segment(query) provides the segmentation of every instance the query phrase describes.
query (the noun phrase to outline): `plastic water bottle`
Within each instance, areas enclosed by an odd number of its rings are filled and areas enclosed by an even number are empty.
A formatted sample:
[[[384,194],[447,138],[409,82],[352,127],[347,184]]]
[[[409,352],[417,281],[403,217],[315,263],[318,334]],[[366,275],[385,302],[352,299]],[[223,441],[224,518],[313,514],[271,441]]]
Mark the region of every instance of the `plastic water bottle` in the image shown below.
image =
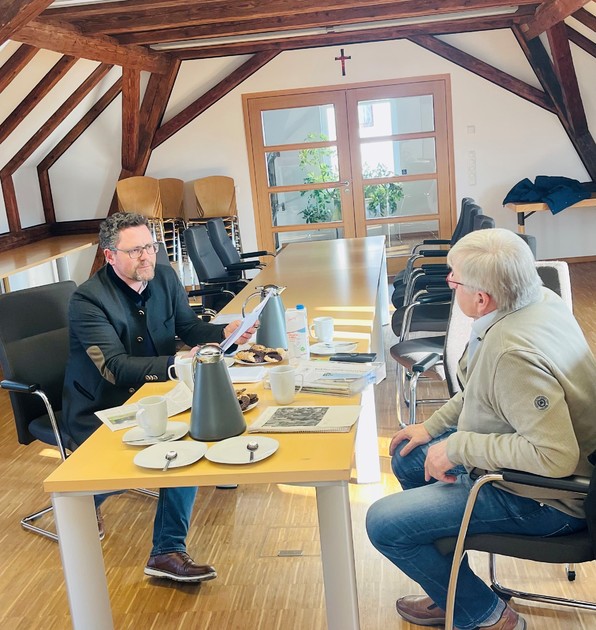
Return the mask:
[[[286,309],[286,326],[288,341],[288,349],[290,362],[296,362],[300,360],[308,360],[310,356],[309,342],[308,323],[306,308],[302,304],[298,304],[295,308]]]

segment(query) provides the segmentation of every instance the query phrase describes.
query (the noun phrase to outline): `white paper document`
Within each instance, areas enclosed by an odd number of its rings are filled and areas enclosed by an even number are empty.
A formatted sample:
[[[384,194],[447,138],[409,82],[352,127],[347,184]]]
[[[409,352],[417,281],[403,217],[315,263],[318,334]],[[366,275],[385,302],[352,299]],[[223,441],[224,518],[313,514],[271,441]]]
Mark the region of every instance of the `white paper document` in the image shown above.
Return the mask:
[[[252,312],[246,315],[236,330],[219,345],[224,352],[233,344],[248,330],[256,323],[262,310],[272,295],[273,291],[269,290],[261,302],[254,308]]]
[[[133,427],[137,425],[136,413],[138,409],[137,403],[125,405],[95,412],[95,414],[111,431],[116,431]],[[168,413],[168,418],[190,409],[192,404],[192,394],[190,390],[183,382],[179,382],[176,386],[165,395]]]
[[[232,383],[256,383],[262,381],[265,375],[265,367],[229,367],[228,369]]]

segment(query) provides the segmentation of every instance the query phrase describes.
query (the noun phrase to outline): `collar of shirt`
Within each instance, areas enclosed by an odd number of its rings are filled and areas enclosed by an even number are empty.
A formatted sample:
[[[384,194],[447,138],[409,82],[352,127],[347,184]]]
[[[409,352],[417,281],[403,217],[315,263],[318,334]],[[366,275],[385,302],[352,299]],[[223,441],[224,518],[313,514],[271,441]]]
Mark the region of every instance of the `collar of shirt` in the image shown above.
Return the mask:
[[[141,294],[134,290],[128,285],[116,274],[111,265],[107,265],[107,271],[108,275],[114,284],[130,299],[138,306],[144,305],[151,295],[151,290],[148,282]]]
[[[485,333],[497,316],[499,312],[495,310],[479,318],[473,322],[471,329],[470,338],[468,348],[468,361],[470,361],[478,348],[479,344]]]

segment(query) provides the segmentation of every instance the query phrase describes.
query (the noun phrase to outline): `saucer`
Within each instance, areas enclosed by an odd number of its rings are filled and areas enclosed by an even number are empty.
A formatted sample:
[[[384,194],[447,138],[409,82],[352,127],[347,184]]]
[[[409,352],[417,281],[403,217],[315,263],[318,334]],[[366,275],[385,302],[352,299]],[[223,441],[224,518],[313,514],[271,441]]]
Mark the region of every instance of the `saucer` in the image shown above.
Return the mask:
[[[279,442],[273,438],[262,436],[251,435],[249,436],[239,436],[227,439],[215,444],[209,448],[205,456],[210,461],[215,463],[230,464],[248,464],[260,461],[270,456],[276,452],[279,446]],[[250,460],[250,453],[247,449],[248,442],[257,442],[258,448],[254,453],[254,458],[252,462]]]
[[[208,448],[206,443],[195,441],[181,441],[174,444],[167,442],[157,443],[139,452],[134,458],[134,463],[141,467],[155,469],[162,469],[166,463],[165,455],[169,451],[173,450],[177,452],[177,457],[170,462],[169,469],[186,466],[200,460],[205,454]]]
[[[357,347],[357,343],[353,342],[332,342],[328,344],[326,343],[320,342],[310,345],[310,352],[313,354],[323,356],[329,356],[339,352],[353,352]]]
[[[185,436],[189,430],[189,426],[186,422],[172,421],[168,421],[165,433],[160,436],[147,436],[144,431],[140,426],[135,427],[126,432],[122,437],[122,442],[132,446],[145,446],[177,440]]]

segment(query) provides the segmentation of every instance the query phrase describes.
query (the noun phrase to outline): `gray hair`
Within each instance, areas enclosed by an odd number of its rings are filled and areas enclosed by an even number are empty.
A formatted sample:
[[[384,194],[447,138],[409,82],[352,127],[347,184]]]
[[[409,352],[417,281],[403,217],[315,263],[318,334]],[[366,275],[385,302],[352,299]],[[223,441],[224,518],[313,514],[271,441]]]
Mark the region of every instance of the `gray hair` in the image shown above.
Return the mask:
[[[538,300],[542,282],[537,272],[533,255],[528,245],[515,233],[506,229],[494,228],[471,232],[459,240],[450,250],[447,257],[447,264],[457,267],[458,278],[465,286],[488,293],[495,300],[498,310],[505,311],[516,310]]]
[[[110,249],[115,249],[118,243],[120,232],[126,228],[142,226],[148,226],[148,219],[144,216],[137,213],[129,213],[119,212],[109,216],[100,224],[99,235],[99,246],[101,250]]]

